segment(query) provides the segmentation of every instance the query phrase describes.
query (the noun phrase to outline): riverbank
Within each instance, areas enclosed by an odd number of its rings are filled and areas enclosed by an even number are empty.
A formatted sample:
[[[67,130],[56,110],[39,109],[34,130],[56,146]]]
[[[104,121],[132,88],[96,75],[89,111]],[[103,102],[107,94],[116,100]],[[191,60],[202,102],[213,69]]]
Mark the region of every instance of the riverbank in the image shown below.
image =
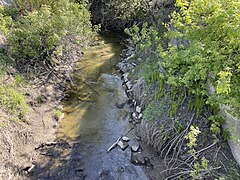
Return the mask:
[[[51,142],[55,140],[55,132],[58,125],[58,119],[55,118],[55,111],[61,111],[62,106],[60,101],[64,93],[58,88],[60,87],[50,84],[46,84],[46,85],[39,87],[33,85],[29,85],[26,87],[18,87],[16,90],[20,92],[25,92],[26,99],[29,106],[28,111],[23,121],[18,122],[11,119],[12,118],[4,109],[0,108],[0,121],[1,125],[0,136],[0,144],[1,148],[0,161],[0,175],[1,179],[25,179],[25,175],[29,173],[34,165],[36,161],[41,155],[34,149],[43,143],[47,142]],[[11,84],[11,81],[6,82]]]
[[[171,98],[168,93],[172,90],[164,84],[160,84],[165,90],[165,94],[161,95],[160,98],[156,98],[155,92],[159,87],[158,82],[150,84],[149,79],[154,80],[154,69],[150,70],[146,62],[142,61],[141,56],[143,56],[135,44],[133,46],[129,45],[121,54],[122,60],[117,66],[119,71],[122,75],[122,77],[126,91],[133,104],[132,123],[136,125],[137,131],[137,135],[141,137],[143,142],[143,156],[148,156],[150,161],[154,168],[154,172],[145,167],[145,170],[152,179],[178,178],[180,177],[189,178],[193,176],[207,176],[210,180],[212,177],[239,178],[239,168],[235,160],[232,155],[226,140],[221,136],[216,137],[210,129],[207,119],[211,116],[211,113],[207,107],[205,107],[201,115],[197,117],[194,111],[190,110],[188,104],[190,100],[186,97],[180,100],[181,107],[177,108],[175,114],[170,114],[172,106],[171,105]],[[196,139],[197,145],[193,155],[190,150],[187,137],[189,132],[194,130],[190,127],[194,125],[200,128],[199,134]],[[197,159],[200,159],[199,169],[193,164],[198,164]],[[201,169],[203,166],[205,159],[207,164],[205,169]],[[202,172],[200,174],[196,174],[200,168]],[[195,173],[195,175],[190,173]]]
[[[28,179],[28,176],[34,168],[39,159],[44,159],[46,155],[40,153],[36,150],[45,144],[55,143],[58,124],[64,116],[62,112],[63,109],[62,100],[65,97],[66,81],[70,81],[70,75],[75,61],[79,59],[82,55],[82,53],[76,44],[67,43],[61,57],[60,58],[68,62],[68,64],[60,64],[59,67],[64,67],[64,74],[59,73],[57,77],[49,74],[46,79],[45,75],[32,78],[27,77],[30,74],[20,73],[14,67],[14,63],[10,63],[10,59],[5,52],[5,45],[2,43],[0,69],[1,73],[0,78],[0,99],[1,103],[0,114],[0,166],[0,179]]]

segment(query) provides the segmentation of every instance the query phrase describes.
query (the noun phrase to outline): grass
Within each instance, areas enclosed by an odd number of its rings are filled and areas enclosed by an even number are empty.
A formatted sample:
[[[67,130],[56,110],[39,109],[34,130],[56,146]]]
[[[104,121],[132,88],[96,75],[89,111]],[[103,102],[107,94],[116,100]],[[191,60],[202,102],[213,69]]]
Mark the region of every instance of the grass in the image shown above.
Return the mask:
[[[11,120],[12,119],[23,120],[28,111],[28,105],[26,101],[26,99],[23,93],[19,91],[23,88],[20,88],[27,84],[26,83],[23,78],[23,77],[18,74],[17,74],[13,76],[14,80],[10,80],[5,82],[3,82],[3,78],[7,73],[7,71],[11,65],[12,67],[13,65],[10,60],[4,53],[0,52],[0,101],[0,105],[3,110],[8,114],[9,114]]]
[[[6,111],[12,115],[17,115],[17,116],[19,120],[23,120],[28,110],[28,104],[27,104],[25,96],[20,92],[17,91],[14,86],[10,85],[2,85],[0,88],[0,104],[4,109]]]

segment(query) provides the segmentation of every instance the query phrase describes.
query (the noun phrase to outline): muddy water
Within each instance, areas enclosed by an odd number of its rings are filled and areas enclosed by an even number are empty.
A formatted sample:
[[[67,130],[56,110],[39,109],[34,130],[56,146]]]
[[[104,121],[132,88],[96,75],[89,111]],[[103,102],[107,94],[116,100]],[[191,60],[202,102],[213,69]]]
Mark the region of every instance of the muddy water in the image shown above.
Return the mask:
[[[79,179],[76,173],[72,173],[74,170],[81,171],[81,179],[93,180],[97,179],[106,180],[114,179],[125,180],[143,180],[148,179],[140,166],[136,166],[130,163],[130,155],[131,153],[129,148],[124,151],[117,147],[107,154],[107,149],[123,134],[128,131],[131,126],[128,121],[130,117],[130,107],[126,104],[124,108],[120,109],[116,107],[116,103],[122,103],[127,101],[127,97],[123,88],[121,79],[115,73],[115,65],[118,60],[120,52],[122,48],[118,40],[115,37],[109,36],[107,37],[99,37],[95,46],[84,51],[84,56],[82,60],[78,62],[74,74],[76,84],[76,88],[69,91],[70,96],[65,103],[65,117],[61,122],[57,134],[57,138],[67,141],[75,141],[80,142],[75,145],[70,154],[70,159],[77,159],[77,163],[71,160],[72,164],[68,165],[71,169],[70,175],[64,174],[66,178],[75,179]],[[135,135],[131,131],[128,136],[133,139]]]

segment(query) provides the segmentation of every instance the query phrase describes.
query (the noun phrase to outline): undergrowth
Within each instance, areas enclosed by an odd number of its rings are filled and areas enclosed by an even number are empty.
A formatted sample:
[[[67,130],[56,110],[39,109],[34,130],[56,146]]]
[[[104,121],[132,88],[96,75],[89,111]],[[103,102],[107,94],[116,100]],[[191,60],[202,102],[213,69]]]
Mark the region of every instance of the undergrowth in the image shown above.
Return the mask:
[[[13,76],[9,74],[11,72],[6,72],[10,69],[8,68],[14,68],[10,65],[14,65],[11,63],[11,59],[6,55],[4,53],[0,53],[0,84],[1,82],[0,89],[0,104],[2,109],[7,113],[11,120],[23,121],[28,111],[28,105],[26,101],[26,97],[25,96],[21,91],[26,84],[27,84],[23,78],[20,74],[16,74]]]
[[[146,93],[149,102],[144,112],[144,120],[143,125],[147,129],[145,136],[148,142],[158,149],[165,160],[169,168],[168,170],[173,170],[174,174],[170,179],[185,178],[193,178],[197,179],[214,177],[222,167],[211,164],[217,159],[208,160],[203,152],[215,148],[217,144],[222,138],[229,139],[229,130],[223,129],[222,126],[225,122],[224,118],[219,115],[219,110],[222,105],[226,105],[230,109],[230,113],[239,117],[240,100],[239,91],[239,72],[240,67],[239,44],[239,39],[240,3],[236,0],[209,1],[205,0],[197,1],[177,0],[175,5],[176,9],[171,15],[171,21],[164,24],[166,31],[164,32],[159,28],[159,24],[155,24],[149,25],[146,23],[141,26],[134,25],[133,27],[124,31],[130,36],[135,52],[131,59],[137,63],[139,67],[136,77],[140,75],[143,77],[147,87],[143,93]],[[212,145],[207,142],[201,144],[197,139],[199,134],[199,139],[204,137],[199,132],[205,132],[206,129],[208,133],[207,138],[212,141]],[[190,113],[195,115],[191,118],[188,116],[184,116],[180,113]],[[183,153],[191,155],[187,158],[179,158]],[[210,87],[213,87],[213,92],[208,91]],[[167,111],[169,115],[163,115]],[[221,173],[216,177],[222,177]],[[225,173],[229,173],[229,168]],[[234,175],[239,178],[239,174]],[[183,110],[184,106],[188,109]],[[165,108],[162,107],[164,102]],[[178,167],[178,171],[174,172]]]

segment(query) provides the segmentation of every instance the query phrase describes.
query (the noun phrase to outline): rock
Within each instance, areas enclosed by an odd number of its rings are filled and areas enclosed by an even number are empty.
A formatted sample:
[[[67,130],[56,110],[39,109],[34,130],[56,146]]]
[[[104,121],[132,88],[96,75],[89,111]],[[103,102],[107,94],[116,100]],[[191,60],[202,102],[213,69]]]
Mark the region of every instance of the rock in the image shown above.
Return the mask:
[[[136,107],[136,112],[141,113],[141,107],[139,106]]]
[[[127,142],[121,140],[118,142],[118,146],[124,151],[129,145]]]
[[[139,143],[135,143],[131,146],[131,150],[134,152],[138,152],[140,148],[140,147]]]
[[[127,83],[129,81],[128,77],[129,73],[124,73],[122,76],[125,83]]]
[[[131,65],[133,65],[135,67],[138,65],[134,63],[131,63]]]
[[[137,119],[140,120],[143,118],[143,114],[141,113],[139,114]]]
[[[119,62],[116,66],[116,68],[120,70],[122,73],[126,73],[133,69],[134,68],[133,65],[129,64],[130,63]]]
[[[136,106],[137,105],[137,101],[133,99],[133,105]]]
[[[136,112],[134,112],[132,113],[132,117],[135,121],[137,118],[138,117]]]
[[[116,102],[115,105],[117,108],[121,109],[125,106],[125,102],[123,103]]]
[[[131,81],[128,81],[126,84],[127,89],[131,89],[133,85],[132,85]]]
[[[125,60],[127,61],[135,56],[135,53],[134,55],[132,51],[129,52],[125,55],[128,56]]]
[[[114,180],[115,179],[111,173],[112,172],[106,171],[102,171],[98,179],[101,180]]]
[[[145,163],[144,157],[143,156],[141,152],[132,152],[131,155],[131,160],[130,160],[132,164],[137,165],[144,165]]]
[[[131,139],[125,136],[123,136],[122,139],[123,141],[127,142],[131,141],[129,140]]]

